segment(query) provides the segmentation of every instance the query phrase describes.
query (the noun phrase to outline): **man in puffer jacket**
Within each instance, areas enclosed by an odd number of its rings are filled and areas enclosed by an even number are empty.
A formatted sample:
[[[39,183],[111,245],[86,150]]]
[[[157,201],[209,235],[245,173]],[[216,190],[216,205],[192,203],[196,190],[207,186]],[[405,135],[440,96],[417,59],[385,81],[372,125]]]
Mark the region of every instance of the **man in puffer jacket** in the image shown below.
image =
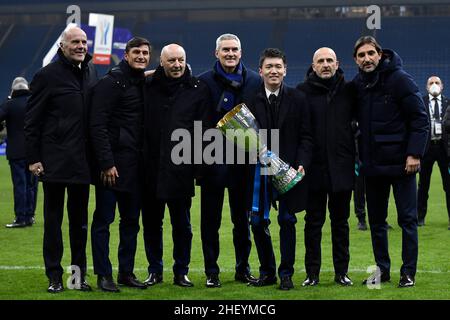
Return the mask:
[[[366,176],[366,190],[368,214],[375,260],[379,270],[378,277],[381,282],[390,281],[390,260],[388,252],[388,225],[386,221],[390,189],[392,185],[397,211],[399,225],[402,229],[402,264],[399,287],[414,287],[418,253],[416,177],[424,153],[429,132],[429,123],[424,104],[416,84],[410,75],[403,70],[401,58],[393,50],[383,49],[372,36],[364,36],[357,40],[353,53],[354,59],[360,70],[353,80],[357,93],[357,120],[360,126],[359,149],[361,163],[361,173]],[[372,276],[363,283],[373,282]]]

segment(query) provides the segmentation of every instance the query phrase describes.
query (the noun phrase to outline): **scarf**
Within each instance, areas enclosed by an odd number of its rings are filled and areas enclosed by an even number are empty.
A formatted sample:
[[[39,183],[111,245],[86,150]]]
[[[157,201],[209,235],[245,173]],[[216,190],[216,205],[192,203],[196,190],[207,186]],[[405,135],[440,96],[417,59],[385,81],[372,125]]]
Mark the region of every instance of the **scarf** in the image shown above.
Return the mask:
[[[243,65],[240,61],[233,73],[226,73],[219,61],[215,61],[214,70],[216,74],[225,86],[222,96],[219,102],[219,108],[228,111],[232,109],[235,105],[236,95],[236,91],[240,89],[243,83]]]

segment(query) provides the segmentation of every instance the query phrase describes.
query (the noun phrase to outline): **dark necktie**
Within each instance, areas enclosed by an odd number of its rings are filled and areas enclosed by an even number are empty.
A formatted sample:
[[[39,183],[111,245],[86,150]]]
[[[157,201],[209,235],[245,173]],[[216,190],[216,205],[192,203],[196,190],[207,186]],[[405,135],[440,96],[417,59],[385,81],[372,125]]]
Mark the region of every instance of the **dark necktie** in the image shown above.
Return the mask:
[[[433,97],[434,103],[434,118],[436,121],[440,121],[440,119],[439,106],[438,101],[436,97],[434,99]]]
[[[276,127],[278,120],[277,100],[277,96],[273,93],[269,95],[269,104],[270,110],[272,117],[273,121],[272,126],[273,128]]]

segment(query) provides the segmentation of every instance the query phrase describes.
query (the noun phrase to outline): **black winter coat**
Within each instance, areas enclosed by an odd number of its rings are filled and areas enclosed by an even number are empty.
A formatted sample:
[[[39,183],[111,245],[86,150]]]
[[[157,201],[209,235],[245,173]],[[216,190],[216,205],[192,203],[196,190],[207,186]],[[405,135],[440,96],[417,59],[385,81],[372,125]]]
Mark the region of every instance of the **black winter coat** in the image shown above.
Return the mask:
[[[306,174],[305,178],[308,176],[311,161],[313,144],[312,140],[311,131],[310,117],[308,104],[304,94],[296,89],[283,85],[280,91],[281,99],[279,103],[278,123],[271,125],[269,105],[266,96],[264,87],[262,86],[253,100],[247,105],[255,117],[261,129],[279,128],[279,157],[296,170],[301,164],[305,169]],[[307,182],[304,178],[293,188],[277,198],[286,202],[288,212],[292,214],[302,211],[306,208],[308,186]],[[269,129],[266,136],[272,136]],[[249,194],[253,195],[253,189]]]
[[[28,101],[27,110],[25,118],[25,134],[28,163],[42,162],[45,173],[41,178],[42,181],[51,182],[86,184],[90,183],[90,171],[88,161],[87,142],[88,134],[87,125],[90,91],[97,81],[97,74],[91,61],[91,56],[87,55],[80,68],[74,65],[65,58],[60,48],[58,52],[59,59],[51,63],[37,72],[32,81],[30,87],[32,94]]]
[[[145,116],[145,152],[146,184],[150,192],[155,192],[157,197],[165,200],[170,199],[191,197],[195,195],[194,178],[200,174],[201,164],[194,165],[194,152],[201,152],[201,150],[194,150],[194,144],[200,142],[199,146],[202,147],[201,141],[194,142],[194,121],[201,121],[203,129],[212,126],[209,122],[211,118],[210,111],[211,104],[209,91],[205,84],[191,75],[187,68],[185,74],[177,81],[169,81],[165,75],[162,67],[158,67],[147,85],[148,103]],[[183,145],[190,149],[191,155],[186,163],[177,164],[172,161],[172,154],[174,147]],[[175,130],[188,132],[190,136],[190,142],[174,135],[175,142],[171,140]],[[180,152],[175,152],[177,156]]]
[[[357,90],[358,105],[357,110],[357,118],[361,133],[358,141],[361,164],[361,172],[367,176],[380,175],[397,176],[406,174],[405,167],[407,156],[423,157],[429,133],[429,122],[423,101],[416,84],[410,75],[403,70],[401,58],[393,51],[388,49],[383,49],[383,56],[375,70],[367,74],[360,70],[353,80]]]
[[[25,146],[24,123],[27,101],[30,94],[30,90],[17,90],[13,91],[11,99],[6,101],[5,103],[0,106],[0,122],[6,119],[7,135],[8,142],[6,149],[6,155],[8,160],[17,160],[26,158]]]
[[[144,129],[143,125],[144,91],[145,78],[143,70],[132,70],[126,61],[121,61],[119,65],[110,70],[97,84],[93,89],[90,114],[90,137],[95,157],[93,179],[94,184],[101,184],[100,177],[100,172],[115,166],[119,176],[116,180],[116,184],[112,190],[134,192],[138,189],[142,177],[140,173],[143,151],[143,135]]]
[[[353,86],[346,83],[341,69],[337,69],[335,82],[329,86],[323,85],[311,67],[305,81],[296,87],[305,94],[310,107],[312,134],[314,143],[312,161],[307,176],[311,190],[328,190],[334,192],[346,191],[353,189],[354,181],[355,146],[351,122],[354,115],[356,98]]]

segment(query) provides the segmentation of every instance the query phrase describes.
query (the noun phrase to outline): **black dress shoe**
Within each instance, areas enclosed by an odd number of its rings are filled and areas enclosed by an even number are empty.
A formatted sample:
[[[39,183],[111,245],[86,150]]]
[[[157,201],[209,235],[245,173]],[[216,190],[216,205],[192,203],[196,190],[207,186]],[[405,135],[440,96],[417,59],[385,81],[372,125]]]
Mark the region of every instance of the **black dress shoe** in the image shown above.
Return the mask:
[[[17,219],[15,219],[12,223],[4,225],[7,227],[5,228],[23,228],[29,225],[27,223],[26,221],[21,221]]]
[[[179,275],[174,275],[174,284],[183,287],[193,287],[194,285],[189,279],[187,276],[188,275],[177,274]]]
[[[336,274],[335,277],[335,282],[343,286],[352,286],[353,284],[353,283],[349,277],[345,274],[341,275]]]
[[[82,279],[80,283],[80,287],[77,290],[85,292],[89,292],[92,291],[92,287],[87,283],[85,279]]]
[[[221,287],[221,283],[219,279],[218,274],[209,274],[211,275],[207,276],[206,285],[206,287],[211,288],[216,288]]]
[[[146,289],[147,287],[147,285],[137,279],[135,275],[133,273],[129,274],[119,274],[121,273],[118,274],[117,283],[120,285],[126,286],[128,287],[142,289]]]
[[[148,286],[152,286],[159,283],[163,282],[163,278],[162,274],[156,273],[150,273],[148,277],[144,282],[145,285]]]
[[[402,274],[400,279],[398,287],[412,287],[415,285],[415,281],[414,276],[411,276],[407,274]]]
[[[303,281],[302,285],[303,287],[308,286],[317,286],[319,283],[319,277],[316,275],[307,275],[306,279]]]
[[[282,290],[289,290],[294,288],[293,282],[292,281],[291,276],[282,276],[280,280],[280,287],[278,287]]]
[[[109,276],[98,276],[97,283],[99,289],[106,292],[120,292],[119,288],[117,286],[114,282],[111,275],[107,275]]]
[[[247,285],[259,287],[272,285],[277,283],[277,277],[275,276],[264,275],[255,281],[247,283],[249,284]]]
[[[259,280],[250,273],[235,273],[235,280],[241,282],[246,283],[250,283],[258,281]]]
[[[389,272],[381,272],[380,281],[382,283],[391,281],[390,280],[390,276]],[[370,281],[371,284],[373,285],[377,284],[376,283],[375,279],[372,279],[372,277],[369,278],[364,280],[362,284],[365,285]]]
[[[50,280],[48,290],[47,288],[47,292],[52,293],[59,293],[63,291],[64,289],[61,280]]]

